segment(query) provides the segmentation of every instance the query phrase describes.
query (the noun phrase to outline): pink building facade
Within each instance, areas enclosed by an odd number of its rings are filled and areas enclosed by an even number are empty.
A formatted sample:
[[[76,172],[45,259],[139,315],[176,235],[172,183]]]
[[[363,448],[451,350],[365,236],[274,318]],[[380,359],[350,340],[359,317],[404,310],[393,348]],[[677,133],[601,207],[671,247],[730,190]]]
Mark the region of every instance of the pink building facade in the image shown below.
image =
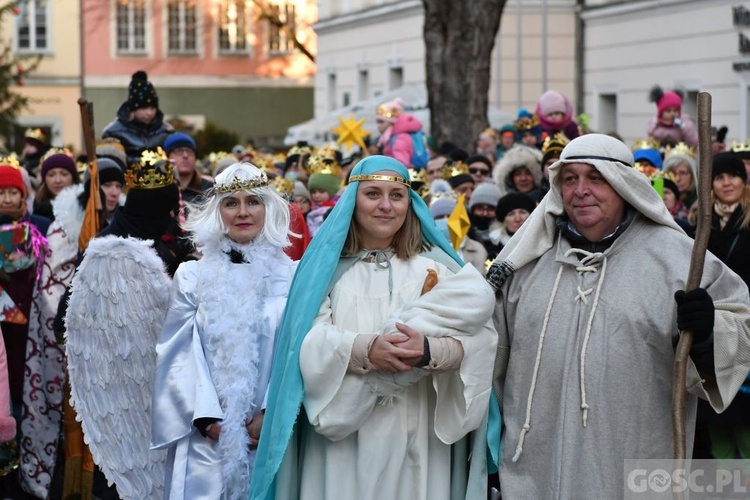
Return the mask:
[[[315,36],[311,26],[317,19],[316,2],[311,0],[270,1],[231,0],[83,0],[83,65],[85,96],[94,103],[96,135],[114,118],[116,110],[127,97],[127,87],[132,74],[140,70],[146,71],[157,91],[165,118],[193,132],[210,122],[239,135],[242,140],[253,138],[259,146],[280,144],[288,126],[311,117],[313,113],[313,95],[314,63],[296,47],[289,32],[295,33],[298,41],[311,53],[315,53]],[[280,29],[270,19],[279,19],[288,29]]]

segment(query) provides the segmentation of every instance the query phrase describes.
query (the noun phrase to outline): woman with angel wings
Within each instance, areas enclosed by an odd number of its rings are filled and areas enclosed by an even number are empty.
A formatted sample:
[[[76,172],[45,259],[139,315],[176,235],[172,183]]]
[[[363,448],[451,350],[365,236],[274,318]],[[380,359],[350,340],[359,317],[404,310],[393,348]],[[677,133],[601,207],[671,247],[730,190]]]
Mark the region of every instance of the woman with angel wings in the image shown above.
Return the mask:
[[[191,207],[191,218],[185,228],[203,256],[200,260],[180,263],[171,283],[153,240],[110,236],[93,239],[73,282],[69,309],[66,315],[71,396],[95,461],[122,499],[246,498],[263,416],[263,404],[269,379],[276,334],[296,265],[283,251],[289,244],[289,213],[287,203],[268,184],[266,174],[249,163],[235,163],[217,177],[215,186],[201,203]],[[133,170],[128,199],[135,193],[169,199],[164,208],[176,206],[173,166],[159,158],[154,167]]]

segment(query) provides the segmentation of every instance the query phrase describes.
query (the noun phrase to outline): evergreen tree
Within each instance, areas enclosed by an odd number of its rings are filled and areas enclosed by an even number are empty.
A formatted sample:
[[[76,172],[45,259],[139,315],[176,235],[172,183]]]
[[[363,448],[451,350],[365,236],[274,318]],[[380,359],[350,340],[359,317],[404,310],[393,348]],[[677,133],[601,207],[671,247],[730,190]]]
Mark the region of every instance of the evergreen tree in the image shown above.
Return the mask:
[[[4,44],[0,49],[0,142],[7,144],[13,133],[17,117],[28,105],[28,98],[18,92],[18,87],[23,86],[25,77],[36,68],[41,60],[41,56],[36,55],[26,56],[14,54],[10,44]],[[11,2],[0,7],[0,21],[4,21],[7,16],[17,16],[20,12],[20,5],[24,0]],[[10,38],[0,32],[0,39],[7,40]]]

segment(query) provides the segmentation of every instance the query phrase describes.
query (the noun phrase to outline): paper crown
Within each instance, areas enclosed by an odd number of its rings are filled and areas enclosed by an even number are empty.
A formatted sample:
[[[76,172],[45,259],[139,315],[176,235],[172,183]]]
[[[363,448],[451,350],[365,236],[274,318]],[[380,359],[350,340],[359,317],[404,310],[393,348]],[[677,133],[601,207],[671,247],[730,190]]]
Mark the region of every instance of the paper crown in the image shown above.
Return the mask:
[[[396,107],[390,107],[385,104],[381,104],[383,105],[378,106],[376,113],[378,117],[390,118],[394,118],[400,115],[400,110]]]
[[[273,175],[277,174],[274,164],[272,156],[268,155],[262,155],[256,157],[252,160],[252,164],[259,168],[260,170],[272,173]]]
[[[219,152],[213,152],[208,155],[208,160],[210,164],[212,170],[214,170],[216,164],[223,159],[232,157],[236,162],[236,157],[232,153],[224,151]]]
[[[279,194],[289,196],[293,195],[295,187],[294,181],[293,180],[278,176],[270,184]]]
[[[73,158],[73,153],[67,148],[56,148],[52,147],[40,158],[40,164],[44,163],[46,159],[55,154],[64,154],[72,158]]]
[[[124,176],[126,184],[129,189],[156,189],[165,187],[175,183],[175,174],[174,167],[161,147],[159,147],[155,150],[145,150],[141,155],[140,163],[133,163],[129,169],[125,172]]]
[[[439,178],[447,180],[462,174],[469,174],[469,167],[464,162],[460,161],[453,162],[447,162],[443,165],[439,171],[438,176]]]
[[[417,169],[409,169],[410,183],[418,183],[429,184],[430,180],[425,169],[415,170]]]
[[[696,155],[696,151],[694,147],[690,146],[683,142],[680,142],[673,146],[667,146],[664,151],[664,158],[675,155],[686,156],[694,159]],[[748,150],[750,150],[750,146],[748,146]]]
[[[734,140],[731,145],[730,150],[733,152],[746,152],[750,151],[750,141],[746,142],[748,143],[741,142]]]
[[[310,174],[322,174],[333,175],[339,177],[341,176],[342,170],[336,161],[334,157],[326,156],[320,154],[316,154],[311,156],[308,163],[308,169]]]
[[[19,160],[15,154],[13,153],[4,157],[0,157],[0,165],[6,166],[10,166],[17,169],[21,170],[21,165]]]
[[[539,120],[536,114],[532,114],[531,116],[523,116],[514,121],[513,125],[516,130],[520,132],[527,131],[539,126],[540,124]]]
[[[499,132],[491,127],[486,127],[482,133],[489,137],[492,141],[498,142],[499,140]]]
[[[648,137],[647,139],[638,139],[632,143],[631,151],[636,151],[642,149],[649,149],[660,150],[661,146],[659,142],[652,137]]]
[[[268,186],[268,178],[265,172],[261,171],[260,176],[246,180],[242,180],[237,177],[233,178],[227,183],[215,186],[215,192],[222,194],[238,191],[247,191],[256,188]]]
[[[562,151],[565,147],[570,141],[562,132],[558,132],[553,136],[548,136],[546,137],[542,147],[542,155],[544,156],[550,151]]]
[[[32,129],[30,128],[25,130],[24,138],[34,139],[42,143],[46,143],[46,136],[40,128]]]
[[[307,145],[302,146],[296,145],[290,148],[287,154],[288,158],[290,156],[299,155],[301,156],[306,155],[310,155],[313,153],[313,149]]]

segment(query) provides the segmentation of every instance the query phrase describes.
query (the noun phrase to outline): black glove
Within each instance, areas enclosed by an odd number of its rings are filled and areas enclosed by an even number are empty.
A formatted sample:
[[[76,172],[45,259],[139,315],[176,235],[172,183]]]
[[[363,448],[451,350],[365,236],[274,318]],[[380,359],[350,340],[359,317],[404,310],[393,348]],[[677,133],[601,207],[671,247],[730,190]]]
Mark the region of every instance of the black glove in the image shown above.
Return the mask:
[[[676,291],[674,296],[677,303],[677,322],[679,330],[692,330],[694,337],[694,343],[699,343],[710,338],[713,332],[715,307],[712,299],[706,290],[701,288],[697,288],[688,292],[681,290]]]

